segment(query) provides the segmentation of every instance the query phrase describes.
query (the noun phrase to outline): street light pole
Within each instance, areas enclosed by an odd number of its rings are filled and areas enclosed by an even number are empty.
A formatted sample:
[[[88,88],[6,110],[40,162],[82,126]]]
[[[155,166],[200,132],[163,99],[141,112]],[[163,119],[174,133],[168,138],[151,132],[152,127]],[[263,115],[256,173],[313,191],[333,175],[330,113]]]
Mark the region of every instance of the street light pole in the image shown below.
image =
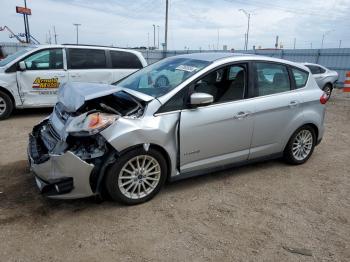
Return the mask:
[[[153,41],[154,39],[153,44],[154,50],[156,46],[155,43],[155,24],[153,24]]]
[[[159,49],[159,35],[160,27],[161,26],[157,25],[158,37],[157,36],[158,40],[157,45],[157,49]]]
[[[247,29],[247,31],[245,41],[245,50],[248,50],[249,37],[250,23],[250,18],[251,14],[249,13],[244,9],[239,9],[239,11],[242,11],[246,16],[248,20]]]
[[[325,32],[324,32],[322,36],[321,49],[323,49],[325,36],[335,30],[329,30]]]
[[[76,43],[78,46],[78,37],[79,39],[78,27],[82,25],[80,24],[75,23],[75,24],[72,25],[76,26]]]
[[[165,38],[164,47],[164,51],[167,51],[168,45],[168,14],[169,4],[169,0],[166,0],[166,7],[165,22]]]

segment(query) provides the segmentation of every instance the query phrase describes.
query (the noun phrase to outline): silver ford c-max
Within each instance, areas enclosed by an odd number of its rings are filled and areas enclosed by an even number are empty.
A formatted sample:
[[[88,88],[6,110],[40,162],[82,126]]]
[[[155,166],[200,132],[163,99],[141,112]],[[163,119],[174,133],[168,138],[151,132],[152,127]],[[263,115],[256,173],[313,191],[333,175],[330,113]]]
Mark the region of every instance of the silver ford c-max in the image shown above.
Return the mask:
[[[108,193],[112,199],[128,204],[137,204],[151,199],[160,189],[166,180],[172,181],[256,161],[281,157],[291,164],[301,164],[306,162],[323,136],[325,108],[328,96],[320,90],[306,68],[299,64],[283,60],[251,55],[235,55],[228,53],[200,53],[167,58],[138,71],[113,85],[82,83],[66,84],[60,88],[58,101],[51,115],[35,127],[30,135],[28,150],[30,164],[40,191],[50,197],[63,199],[84,197]]]

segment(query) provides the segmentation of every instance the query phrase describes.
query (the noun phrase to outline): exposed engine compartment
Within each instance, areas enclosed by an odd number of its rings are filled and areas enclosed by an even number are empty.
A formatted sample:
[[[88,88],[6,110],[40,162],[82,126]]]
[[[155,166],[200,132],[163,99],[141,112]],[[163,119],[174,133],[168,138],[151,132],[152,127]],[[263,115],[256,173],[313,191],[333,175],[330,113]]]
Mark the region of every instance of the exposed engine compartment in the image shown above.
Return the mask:
[[[144,106],[144,102],[141,101],[125,92],[121,91],[106,96],[93,99],[85,102],[84,105],[77,110],[76,115],[86,112],[90,111],[95,112],[99,112],[97,111],[104,112],[114,114],[121,116],[129,116],[140,117],[143,113]]]

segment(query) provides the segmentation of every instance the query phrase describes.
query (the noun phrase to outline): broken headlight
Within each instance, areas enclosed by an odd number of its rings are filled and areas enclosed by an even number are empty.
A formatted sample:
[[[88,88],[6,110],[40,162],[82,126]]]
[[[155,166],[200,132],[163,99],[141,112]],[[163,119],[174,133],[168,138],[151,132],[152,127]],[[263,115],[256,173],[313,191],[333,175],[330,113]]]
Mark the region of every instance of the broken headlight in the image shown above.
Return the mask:
[[[98,112],[92,113],[87,112],[73,119],[68,125],[66,129],[66,131],[72,135],[82,136],[93,135],[98,133],[109,126],[116,121],[119,117],[118,115],[104,113]]]

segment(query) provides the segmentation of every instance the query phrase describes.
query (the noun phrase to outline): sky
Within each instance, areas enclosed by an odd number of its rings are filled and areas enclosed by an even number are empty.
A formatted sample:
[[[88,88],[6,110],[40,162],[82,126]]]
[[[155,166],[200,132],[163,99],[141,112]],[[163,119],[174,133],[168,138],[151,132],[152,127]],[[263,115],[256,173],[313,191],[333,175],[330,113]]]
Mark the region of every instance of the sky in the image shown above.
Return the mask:
[[[222,49],[224,44],[230,49],[242,50],[244,46],[244,36],[247,30],[247,17],[240,9],[244,10],[251,15],[248,47],[274,48],[276,36],[279,35],[279,45],[286,49],[294,48],[294,39],[296,48],[320,48],[323,36],[325,48],[337,48],[341,39],[341,47],[350,47],[350,0],[293,0],[277,0],[273,1],[255,0],[170,0],[169,15],[168,49],[174,50],[193,49]],[[165,15],[165,0],[106,0],[102,1],[92,0],[27,0],[28,7],[32,9],[32,14],[29,19],[31,34],[42,43],[49,42],[51,33],[51,43],[55,42],[53,34],[54,26],[56,31],[58,43],[76,43],[76,30],[72,23],[79,23],[79,43],[85,44],[110,45],[124,47],[153,46],[153,24],[156,25],[156,45],[158,45],[158,24],[159,26],[159,39],[160,43],[164,42]],[[0,26],[8,26],[16,33],[24,33],[23,16],[15,13],[15,6],[23,6],[23,0],[0,0],[1,11]],[[9,33],[0,30],[0,42],[15,42],[15,38],[9,39]]]

